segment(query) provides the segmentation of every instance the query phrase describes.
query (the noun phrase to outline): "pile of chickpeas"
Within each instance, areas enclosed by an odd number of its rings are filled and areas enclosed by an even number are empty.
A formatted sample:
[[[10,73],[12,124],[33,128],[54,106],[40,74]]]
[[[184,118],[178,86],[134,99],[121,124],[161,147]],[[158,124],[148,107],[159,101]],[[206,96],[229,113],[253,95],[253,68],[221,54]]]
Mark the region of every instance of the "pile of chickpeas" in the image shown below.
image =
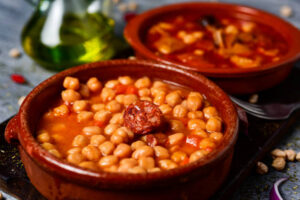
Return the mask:
[[[71,164],[90,170],[129,173],[148,173],[172,169],[206,157],[211,152],[223,141],[222,122],[215,107],[211,106],[202,94],[188,89],[145,77],[134,79],[128,76],[121,76],[114,80],[102,82],[97,77],[92,77],[85,83],[80,83],[79,79],[69,76],[64,79],[63,86],[66,89],[61,92],[61,99],[44,114],[38,126],[37,137],[43,148],[55,156],[65,160]],[[163,114],[165,125],[163,131],[158,130],[148,135],[137,136],[128,128],[124,126],[123,113],[127,106],[138,100],[144,100],[151,101],[159,107]],[[155,138],[155,143],[151,142]]]

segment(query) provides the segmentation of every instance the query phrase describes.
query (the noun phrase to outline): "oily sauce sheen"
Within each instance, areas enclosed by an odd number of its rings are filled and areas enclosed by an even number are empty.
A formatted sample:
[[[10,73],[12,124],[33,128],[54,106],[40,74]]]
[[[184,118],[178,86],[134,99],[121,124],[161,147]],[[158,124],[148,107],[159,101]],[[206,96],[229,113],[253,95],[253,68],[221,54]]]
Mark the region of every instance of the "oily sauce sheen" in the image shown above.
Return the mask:
[[[204,159],[222,143],[225,126],[216,108],[200,93],[190,89],[159,80],[142,77],[136,79],[128,76],[121,76],[115,79],[102,82],[96,77],[92,77],[85,83],[80,83],[76,77],[66,77],[63,84],[65,89],[61,92],[61,97],[56,100],[43,115],[38,125],[37,138],[43,148],[55,156],[68,162],[73,165],[86,169],[96,171],[105,171],[123,173],[148,173],[172,169],[200,159]]]

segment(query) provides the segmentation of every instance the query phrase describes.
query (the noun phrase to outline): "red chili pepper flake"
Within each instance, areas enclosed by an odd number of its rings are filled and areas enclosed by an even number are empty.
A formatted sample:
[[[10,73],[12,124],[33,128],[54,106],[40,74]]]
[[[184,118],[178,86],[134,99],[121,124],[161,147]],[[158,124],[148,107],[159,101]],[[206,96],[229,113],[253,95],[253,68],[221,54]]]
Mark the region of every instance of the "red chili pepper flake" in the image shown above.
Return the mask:
[[[18,84],[22,84],[26,83],[26,80],[22,75],[18,74],[12,74],[11,76],[11,80],[16,83]]]
[[[180,165],[183,166],[181,165],[185,165],[189,163],[189,158],[187,157],[182,161],[181,161]]]
[[[128,22],[132,19],[137,16],[137,14],[132,12],[128,12],[130,13],[125,13],[123,17],[126,22]]]
[[[95,120],[94,125],[100,127],[101,128],[105,127],[105,122],[100,121],[96,121]]]

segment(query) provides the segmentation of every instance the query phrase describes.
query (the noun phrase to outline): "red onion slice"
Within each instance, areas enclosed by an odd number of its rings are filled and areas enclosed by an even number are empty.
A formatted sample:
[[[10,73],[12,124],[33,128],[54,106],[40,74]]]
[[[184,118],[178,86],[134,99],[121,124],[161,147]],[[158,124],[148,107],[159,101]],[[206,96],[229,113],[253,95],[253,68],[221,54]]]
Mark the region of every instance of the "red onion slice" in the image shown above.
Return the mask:
[[[287,180],[289,179],[287,178],[281,178],[277,180],[274,184],[270,192],[270,200],[284,200],[280,194],[279,189],[280,184],[286,181]]]

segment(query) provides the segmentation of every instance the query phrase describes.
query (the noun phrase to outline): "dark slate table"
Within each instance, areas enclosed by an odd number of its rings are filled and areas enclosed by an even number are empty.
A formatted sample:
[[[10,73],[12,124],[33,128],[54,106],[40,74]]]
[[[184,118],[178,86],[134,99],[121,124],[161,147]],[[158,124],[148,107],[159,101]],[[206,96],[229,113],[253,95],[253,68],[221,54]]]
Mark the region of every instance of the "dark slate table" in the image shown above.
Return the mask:
[[[17,59],[9,57],[9,50],[13,48],[17,48],[22,51],[20,40],[20,34],[23,26],[33,12],[34,8],[23,0],[2,0],[0,3],[0,122],[12,116],[17,112],[19,107],[17,102],[20,97],[29,93],[33,87],[54,73],[41,68],[36,64],[27,56],[23,52],[21,57]],[[261,176],[253,172],[238,189],[234,195],[234,199],[241,199],[245,200],[256,199],[268,199],[270,189],[275,180],[282,177],[290,176],[295,177],[281,186],[281,191],[285,199],[290,200],[299,200],[300,198],[300,167],[300,162],[289,162],[286,168],[281,172],[275,171],[271,167],[268,174]],[[221,2],[232,2],[247,5],[266,10],[274,14],[279,15],[280,6],[287,5],[293,8],[293,15],[289,18],[285,19],[300,28],[300,1],[294,0],[239,0],[224,0]],[[277,147],[282,148],[292,148],[300,152],[300,118],[289,131],[285,138],[280,143]],[[150,8],[161,5],[174,2],[181,2],[178,0],[153,0],[149,1],[143,0],[136,0],[138,7],[137,12],[141,12]],[[116,21],[116,32],[120,35],[125,24],[121,13],[114,7],[114,17]],[[18,85],[11,81],[10,76],[13,73],[23,74],[28,81],[28,85]],[[270,166],[272,160],[267,156],[264,161]],[[297,67],[300,66],[298,62]]]

